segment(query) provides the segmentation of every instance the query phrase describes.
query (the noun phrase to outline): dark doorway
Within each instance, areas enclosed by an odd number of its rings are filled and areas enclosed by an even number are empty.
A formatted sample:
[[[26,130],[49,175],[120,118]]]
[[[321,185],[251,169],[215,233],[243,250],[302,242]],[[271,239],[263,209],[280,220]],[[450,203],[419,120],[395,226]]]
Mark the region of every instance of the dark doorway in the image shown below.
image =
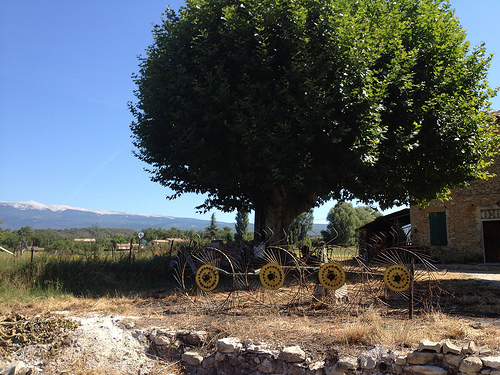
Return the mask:
[[[500,221],[483,221],[483,236],[484,244],[485,262],[490,263],[500,263]]]

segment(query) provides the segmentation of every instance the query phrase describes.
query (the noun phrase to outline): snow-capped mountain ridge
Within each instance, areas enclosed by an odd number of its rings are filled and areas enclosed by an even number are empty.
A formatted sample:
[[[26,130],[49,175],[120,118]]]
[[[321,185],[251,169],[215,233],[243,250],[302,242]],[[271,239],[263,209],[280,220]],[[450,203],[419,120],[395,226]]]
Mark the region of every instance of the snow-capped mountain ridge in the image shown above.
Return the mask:
[[[36,202],[31,200],[31,201],[10,202],[0,201],[0,204],[9,204],[13,207],[20,210],[49,210],[53,212],[72,210],[90,212],[101,215],[134,215],[150,217],[161,217],[174,219],[170,217],[158,215],[154,215],[134,214],[122,212],[114,211],[110,211],[95,209],[88,209],[63,205],[47,205]]]
[[[173,227],[182,230],[203,230],[209,225],[211,221],[189,218],[176,218],[168,216],[138,214],[72,207],[64,205],[47,205],[33,201],[26,201],[12,202],[0,201],[0,229],[6,229],[17,230],[25,226],[29,226],[35,229],[48,228],[54,229],[83,228],[94,226],[105,228],[122,228],[133,229],[160,228],[169,229]],[[224,226],[227,223],[219,223]]]

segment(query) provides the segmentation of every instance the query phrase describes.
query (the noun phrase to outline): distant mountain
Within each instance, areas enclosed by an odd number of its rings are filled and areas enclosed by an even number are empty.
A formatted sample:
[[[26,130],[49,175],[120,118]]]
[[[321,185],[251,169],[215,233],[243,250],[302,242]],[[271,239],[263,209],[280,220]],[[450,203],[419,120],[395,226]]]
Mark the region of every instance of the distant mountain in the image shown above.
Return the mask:
[[[59,205],[45,205],[33,201],[23,202],[10,202],[0,201],[0,228],[5,229],[17,230],[24,226],[29,226],[36,229],[43,228],[59,229],[76,228],[84,228],[94,226],[105,228],[128,228],[132,229],[159,228],[169,229],[175,227],[181,230],[202,230],[210,225],[210,221],[190,218],[177,218],[166,216],[134,214],[100,210],[95,210]],[[232,228],[235,224],[218,222],[218,227],[228,226]]]
[[[179,218],[167,216],[135,214],[120,212],[86,209],[60,205],[46,205],[32,201],[20,202],[10,202],[0,201],[0,228],[5,229],[17,230],[25,226],[29,226],[35,229],[46,228],[56,229],[83,228],[94,226],[105,228],[123,228],[139,230],[149,228],[158,228],[169,229],[173,227],[182,230],[203,230],[210,225],[210,220],[205,220],[189,218]],[[327,225],[315,224],[310,235],[318,235]],[[229,227],[234,231],[234,223],[217,222],[218,228]],[[249,231],[253,231],[253,224],[249,224]]]

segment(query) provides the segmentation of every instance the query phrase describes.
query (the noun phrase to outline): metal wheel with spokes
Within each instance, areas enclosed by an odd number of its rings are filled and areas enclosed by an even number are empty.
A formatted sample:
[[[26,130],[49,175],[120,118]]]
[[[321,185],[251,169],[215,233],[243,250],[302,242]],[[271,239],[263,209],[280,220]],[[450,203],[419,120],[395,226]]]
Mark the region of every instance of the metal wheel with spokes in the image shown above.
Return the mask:
[[[314,308],[340,309],[345,310],[355,304],[359,304],[364,294],[362,292],[363,285],[362,280],[366,267],[356,252],[349,248],[327,245],[314,249],[303,255],[301,259],[301,268],[303,269],[304,285],[305,289],[304,298],[307,298]]]
[[[226,310],[232,307],[236,283],[234,260],[222,250],[215,248],[205,248],[194,252],[184,257],[179,263],[177,279],[184,294],[196,307],[213,311],[216,310]]]
[[[240,296],[244,302],[246,307],[282,309],[291,307],[296,299],[300,282],[300,271],[298,264],[296,255],[282,247],[266,247],[263,243],[262,246],[256,246],[250,256],[246,257],[242,260],[240,277],[238,279],[238,284],[243,293]]]
[[[429,307],[433,302],[434,293],[437,286],[436,269],[429,257],[420,252],[405,248],[388,248],[378,254],[369,262],[368,266],[370,270],[370,277],[367,283],[371,294],[374,299],[388,306],[400,309],[412,309],[420,307]]]

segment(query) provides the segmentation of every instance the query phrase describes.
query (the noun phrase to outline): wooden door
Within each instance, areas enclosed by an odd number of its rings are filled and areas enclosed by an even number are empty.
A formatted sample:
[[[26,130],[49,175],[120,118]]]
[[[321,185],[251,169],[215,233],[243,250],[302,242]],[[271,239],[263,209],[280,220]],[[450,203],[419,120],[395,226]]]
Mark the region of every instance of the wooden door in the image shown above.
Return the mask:
[[[500,221],[483,221],[483,237],[484,243],[485,261],[491,263],[500,263]]]

